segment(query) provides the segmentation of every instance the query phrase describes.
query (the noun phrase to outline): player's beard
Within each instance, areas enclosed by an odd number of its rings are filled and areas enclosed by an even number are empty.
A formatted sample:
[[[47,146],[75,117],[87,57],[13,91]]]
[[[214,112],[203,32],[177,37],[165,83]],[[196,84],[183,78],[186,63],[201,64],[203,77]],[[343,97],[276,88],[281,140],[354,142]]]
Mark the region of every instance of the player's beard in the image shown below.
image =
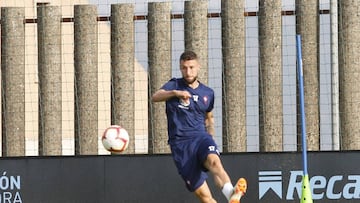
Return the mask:
[[[196,80],[197,82],[197,76],[194,77],[194,78],[190,80],[186,78],[184,78],[185,82],[189,85],[193,84]]]

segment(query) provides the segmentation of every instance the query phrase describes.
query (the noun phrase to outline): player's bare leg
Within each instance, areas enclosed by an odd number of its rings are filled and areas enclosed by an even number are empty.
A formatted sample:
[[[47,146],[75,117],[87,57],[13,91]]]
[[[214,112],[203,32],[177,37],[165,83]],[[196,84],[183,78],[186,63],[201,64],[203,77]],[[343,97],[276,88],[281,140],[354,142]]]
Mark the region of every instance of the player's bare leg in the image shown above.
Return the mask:
[[[209,154],[204,164],[204,165],[211,173],[213,175],[215,184],[220,188],[222,188],[224,184],[231,181],[228,175],[224,169],[220,159],[218,155],[216,154]]]
[[[230,202],[231,203],[240,203],[240,200],[242,196],[246,193],[247,185],[246,181],[244,178],[240,178],[236,184],[233,188],[231,182],[230,178],[227,173],[224,169],[220,159],[218,155],[216,154],[209,154],[206,161],[205,161],[204,165],[213,175],[215,183],[218,187],[222,189],[224,194]],[[226,190],[224,192],[223,186]],[[225,186],[229,187],[225,188]]]
[[[211,192],[206,181],[204,181],[204,182],[199,188],[195,190],[195,194],[202,203],[216,203],[215,199],[213,199]]]

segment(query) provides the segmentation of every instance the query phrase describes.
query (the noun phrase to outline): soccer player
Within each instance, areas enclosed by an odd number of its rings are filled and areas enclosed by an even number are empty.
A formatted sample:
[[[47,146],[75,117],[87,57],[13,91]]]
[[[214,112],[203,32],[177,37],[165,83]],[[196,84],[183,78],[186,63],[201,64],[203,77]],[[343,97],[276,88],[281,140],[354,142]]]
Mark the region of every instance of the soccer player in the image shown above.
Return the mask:
[[[215,203],[216,201],[213,197],[206,181],[208,171],[212,174],[216,185],[222,190],[222,192],[229,202],[234,203],[240,203],[240,199],[246,193],[247,185],[245,178],[240,178],[234,188],[229,177],[222,164],[217,146],[213,138],[214,134],[214,119],[212,111],[214,104],[214,91],[207,86],[201,83],[198,79],[198,75],[200,68],[200,63],[197,54],[192,51],[184,51],[180,57],[180,70],[183,78],[172,78],[152,95],[152,102],[166,102],[166,111],[168,126],[168,140],[174,161],[179,173],[185,182],[188,190],[194,193],[201,202],[206,203]]]

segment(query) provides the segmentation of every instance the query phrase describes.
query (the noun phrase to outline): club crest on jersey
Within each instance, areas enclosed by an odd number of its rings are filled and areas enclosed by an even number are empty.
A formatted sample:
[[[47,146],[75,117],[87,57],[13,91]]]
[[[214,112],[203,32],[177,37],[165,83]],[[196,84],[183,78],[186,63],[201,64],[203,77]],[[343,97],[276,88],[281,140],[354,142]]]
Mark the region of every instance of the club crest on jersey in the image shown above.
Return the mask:
[[[208,100],[208,96],[204,96],[203,99],[205,104],[207,104]]]

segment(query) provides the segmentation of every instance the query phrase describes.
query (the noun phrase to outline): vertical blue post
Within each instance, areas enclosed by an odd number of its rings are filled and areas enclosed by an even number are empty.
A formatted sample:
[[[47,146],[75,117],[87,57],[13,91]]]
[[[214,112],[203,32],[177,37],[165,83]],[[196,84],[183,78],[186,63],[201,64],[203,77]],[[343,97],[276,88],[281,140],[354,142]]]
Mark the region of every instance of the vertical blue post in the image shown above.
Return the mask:
[[[301,40],[301,36],[297,34],[296,38],[297,58],[298,73],[299,89],[300,108],[301,112],[301,122],[302,144],[302,148],[303,170],[302,191],[301,199],[300,203],[313,203],[312,196],[309,181],[307,161],[307,152],[306,131],[306,121],[304,99],[304,93],[303,74],[302,59]]]

